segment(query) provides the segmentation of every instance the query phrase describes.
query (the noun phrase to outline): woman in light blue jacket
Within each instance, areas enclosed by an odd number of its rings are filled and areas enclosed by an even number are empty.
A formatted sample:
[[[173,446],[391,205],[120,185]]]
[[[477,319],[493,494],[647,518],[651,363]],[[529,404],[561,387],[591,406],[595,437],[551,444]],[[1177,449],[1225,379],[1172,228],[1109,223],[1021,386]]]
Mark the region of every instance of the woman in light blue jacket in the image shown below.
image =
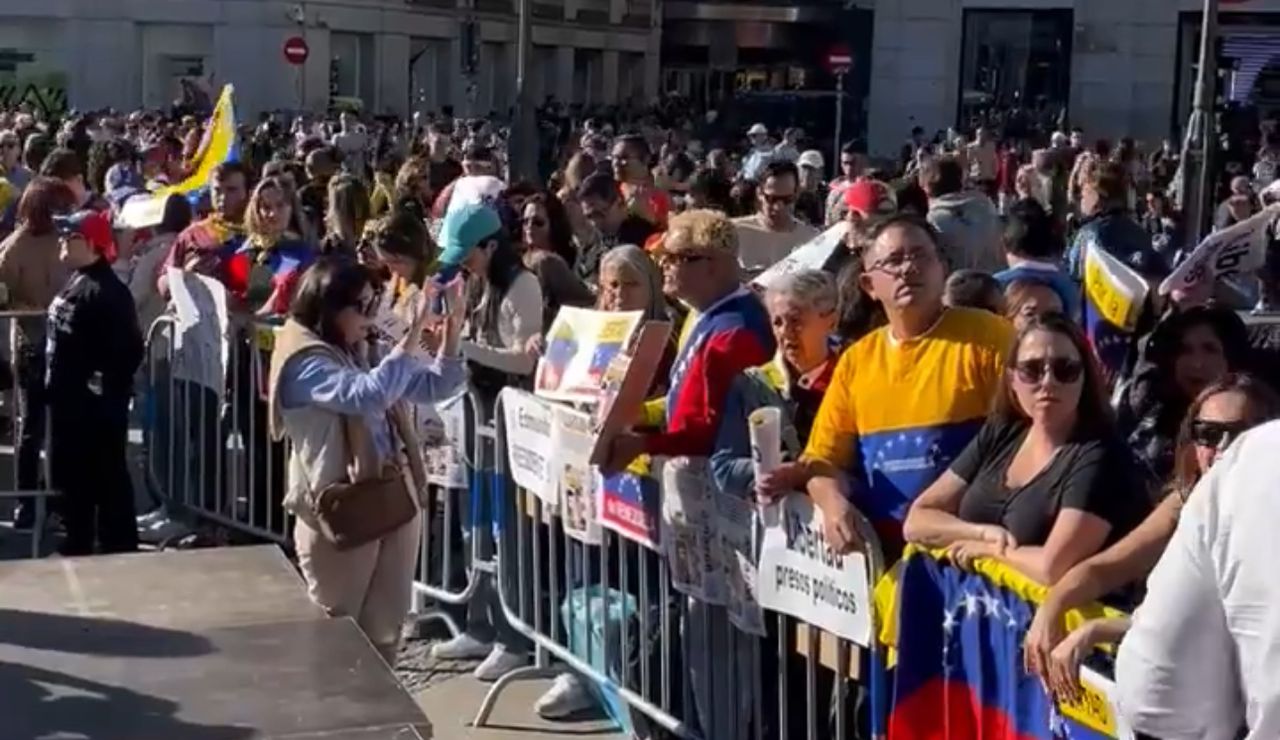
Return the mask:
[[[339,549],[319,532],[314,512],[317,494],[331,484],[350,481],[352,469],[381,471],[391,463],[403,474],[416,499],[425,489],[424,468],[408,414],[407,403],[430,403],[454,395],[464,386],[466,371],[458,352],[460,310],[440,319],[432,329],[425,328],[432,300],[421,301],[405,337],[385,354],[369,344],[372,314],[376,303],[372,274],[363,266],[344,258],[325,258],[306,271],[290,307],[289,318],[277,335],[270,371],[271,433],[292,440],[284,507],[297,518],[293,540],[312,600],[333,616],[353,616],[388,663],[394,661],[403,621],[408,611],[420,530],[419,515],[379,539],[348,549]],[[348,424],[349,417],[359,417],[361,424]]]

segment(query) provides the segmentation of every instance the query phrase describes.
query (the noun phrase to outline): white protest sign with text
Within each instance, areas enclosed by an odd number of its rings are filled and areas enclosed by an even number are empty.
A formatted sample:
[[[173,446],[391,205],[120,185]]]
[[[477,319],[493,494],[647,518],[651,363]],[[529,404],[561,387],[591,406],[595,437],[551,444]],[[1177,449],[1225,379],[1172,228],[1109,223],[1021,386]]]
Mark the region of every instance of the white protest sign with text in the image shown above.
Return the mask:
[[[872,637],[871,600],[865,558],[861,553],[840,555],[829,549],[822,535],[822,514],[805,495],[792,495],[770,508],[781,507],[764,519],[772,524],[764,529],[759,560],[757,598],[762,607],[794,617],[862,646],[868,646]]]
[[[546,504],[557,505],[559,497],[559,473],[554,470],[555,450],[555,410],[551,405],[531,394],[507,387],[501,394],[505,425],[509,471],[516,484],[534,493]]]

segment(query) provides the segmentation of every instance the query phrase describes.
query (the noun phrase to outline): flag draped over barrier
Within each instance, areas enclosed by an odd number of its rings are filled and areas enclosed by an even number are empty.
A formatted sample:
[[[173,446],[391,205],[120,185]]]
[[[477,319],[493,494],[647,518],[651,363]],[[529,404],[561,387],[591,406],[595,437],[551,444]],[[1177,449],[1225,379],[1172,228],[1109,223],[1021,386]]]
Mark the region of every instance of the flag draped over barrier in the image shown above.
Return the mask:
[[[1047,694],[1039,679],[1023,670],[1022,643],[1036,608],[1024,578],[1002,565],[988,560],[976,574],[961,570],[925,551],[910,551],[900,571],[896,609],[898,657],[893,677],[892,704],[889,717],[889,740],[1047,740],[1054,737],[1084,740],[1125,737],[1103,687],[1086,685],[1080,702],[1059,707]]]
[[[130,197],[124,204],[116,218],[117,226],[136,229],[147,228],[159,224],[163,215],[164,204],[170,195],[180,194],[193,201],[201,197],[208,187],[211,174],[218,165],[239,159],[236,119],[233,98],[234,88],[225,84],[205,129],[201,144],[192,161],[189,175],[180,183],[161,188],[151,193]]]

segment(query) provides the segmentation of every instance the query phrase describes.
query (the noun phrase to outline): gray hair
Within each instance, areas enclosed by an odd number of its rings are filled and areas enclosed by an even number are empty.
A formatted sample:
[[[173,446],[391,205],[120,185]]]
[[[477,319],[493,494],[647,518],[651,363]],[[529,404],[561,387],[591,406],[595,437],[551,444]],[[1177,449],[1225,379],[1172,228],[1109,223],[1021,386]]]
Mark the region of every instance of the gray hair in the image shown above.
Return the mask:
[[[820,314],[835,312],[837,305],[837,292],[834,279],[825,271],[809,269],[786,274],[776,279],[768,289],[767,295],[776,295],[788,297],[808,309]]]
[[[663,277],[656,264],[644,250],[634,245],[624,244],[613,248],[602,256],[598,271],[602,275],[607,268],[621,267],[632,273],[642,282],[646,284],[649,290],[649,304],[645,311],[644,319],[652,321],[669,321],[663,288]]]

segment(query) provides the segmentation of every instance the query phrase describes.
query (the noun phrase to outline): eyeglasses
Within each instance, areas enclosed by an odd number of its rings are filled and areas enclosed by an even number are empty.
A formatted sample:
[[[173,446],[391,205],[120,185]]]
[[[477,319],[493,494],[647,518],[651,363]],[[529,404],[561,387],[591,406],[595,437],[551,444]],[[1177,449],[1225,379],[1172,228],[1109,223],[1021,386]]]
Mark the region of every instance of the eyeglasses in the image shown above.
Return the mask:
[[[524,224],[539,228],[545,227],[547,225],[547,221],[540,217],[528,217],[521,220]]]
[[[711,256],[707,254],[692,252],[669,252],[662,254],[659,260],[662,265],[683,265],[703,261],[710,260]]]
[[[1028,385],[1037,385],[1043,382],[1046,376],[1051,376],[1058,384],[1072,384],[1079,380],[1083,374],[1084,366],[1081,361],[1065,358],[1041,358],[1020,361],[1015,364],[1014,371],[1016,376],[1019,381]]]
[[[786,195],[773,194],[761,192],[760,197],[767,203],[771,205],[792,205],[796,200],[796,194]]]
[[[866,268],[868,272],[883,272],[894,275],[901,274],[905,269],[907,264],[922,265],[932,264],[937,258],[936,252],[928,248],[921,248],[917,249],[909,249],[892,253],[874,262]]]
[[[1197,445],[1211,449],[1222,449],[1248,429],[1249,425],[1243,421],[1225,422],[1202,420],[1197,419],[1192,422],[1190,438]]]

